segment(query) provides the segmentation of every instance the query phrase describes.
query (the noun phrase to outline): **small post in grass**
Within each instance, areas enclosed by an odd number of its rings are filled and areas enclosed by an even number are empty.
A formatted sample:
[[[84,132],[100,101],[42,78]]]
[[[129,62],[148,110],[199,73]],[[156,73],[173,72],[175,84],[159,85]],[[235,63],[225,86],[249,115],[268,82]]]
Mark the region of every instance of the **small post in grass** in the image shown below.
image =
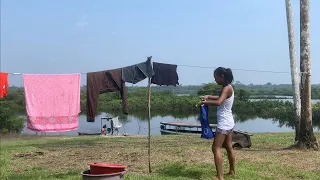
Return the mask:
[[[151,95],[151,78],[149,78],[148,81],[148,157],[149,169],[149,173],[153,172],[151,170],[151,108],[150,103],[151,97],[150,99]]]
[[[148,77],[148,161],[149,173],[151,173],[152,172],[151,167],[151,104],[150,106],[151,102],[151,77]],[[151,60],[152,56],[149,57],[147,58]]]

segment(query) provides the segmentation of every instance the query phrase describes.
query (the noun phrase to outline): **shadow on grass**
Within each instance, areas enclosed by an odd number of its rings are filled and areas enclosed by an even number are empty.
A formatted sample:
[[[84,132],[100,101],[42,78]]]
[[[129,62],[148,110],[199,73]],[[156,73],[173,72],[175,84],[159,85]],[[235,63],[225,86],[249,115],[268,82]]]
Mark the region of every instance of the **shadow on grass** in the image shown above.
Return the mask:
[[[79,178],[79,180],[81,176],[80,172],[74,171],[68,171],[70,172],[55,174],[51,174],[53,175],[48,176],[48,178],[57,179],[67,179],[71,177]]]
[[[210,173],[213,173],[213,167],[210,165],[199,165],[185,164],[177,162],[175,163],[170,163],[162,166],[155,172],[158,174],[164,177],[171,178],[169,177],[175,178],[179,178],[200,179],[203,177],[207,177]]]
[[[82,139],[84,140],[71,140],[61,141],[46,143],[40,144],[36,146],[41,148],[48,147],[63,147],[84,146],[88,146],[97,144],[97,145],[105,143],[103,141],[87,139]]]
[[[67,180],[74,179],[80,179],[81,177],[81,176],[80,172],[76,171],[70,171],[59,173],[51,173],[41,168],[35,168],[27,172],[20,174],[14,173],[16,174],[11,174],[9,177],[9,179],[30,180],[28,179],[69,179]]]
[[[261,149],[256,148],[252,149],[241,149],[237,151],[250,152],[279,152],[287,150],[283,148],[271,149],[263,148]]]

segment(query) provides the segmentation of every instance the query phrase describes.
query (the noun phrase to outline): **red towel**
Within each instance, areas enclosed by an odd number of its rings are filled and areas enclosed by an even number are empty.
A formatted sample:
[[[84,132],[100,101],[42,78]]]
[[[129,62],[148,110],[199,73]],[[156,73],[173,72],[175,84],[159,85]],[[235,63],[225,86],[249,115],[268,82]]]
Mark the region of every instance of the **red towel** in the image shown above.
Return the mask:
[[[3,97],[8,95],[8,85],[9,87],[8,80],[8,73],[4,72],[0,72],[0,98],[4,98]]]

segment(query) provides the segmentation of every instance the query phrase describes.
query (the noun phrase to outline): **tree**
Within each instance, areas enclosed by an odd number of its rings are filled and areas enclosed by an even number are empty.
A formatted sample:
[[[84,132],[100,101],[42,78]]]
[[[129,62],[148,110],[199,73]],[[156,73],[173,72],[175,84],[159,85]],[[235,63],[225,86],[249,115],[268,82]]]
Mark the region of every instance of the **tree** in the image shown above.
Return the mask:
[[[248,102],[246,101],[248,101],[250,96],[250,92],[244,89],[240,89],[239,92],[239,100],[242,101]]]
[[[200,96],[205,95],[219,95],[221,91],[221,87],[218,85],[214,83],[210,83],[206,84],[202,87],[200,89],[197,94]]]
[[[297,143],[300,129],[301,109],[301,103],[299,87],[299,81],[296,62],[296,53],[294,39],[294,27],[292,17],[292,9],[291,0],[286,0],[286,8],[287,24],[288,30],[289,50],[290,61],[291,73],[292,87],[295,116],[294,117],[296,122],[295,131],[295,140]]]
[[[309,0],[300,0],[300,62],[301,84],[301,116],[300,131],[299,136],[298,147],[302,148],[315,149],[319,149],[318,144],[315,136],[314,135],[312,124],[312,117],[311,94],[311,77],[310,69],[311,71],[310,58],[310,51],[309,28]]]
[[[3,133],[19,133],[23,130],[24,126],[24,119],[22,118],[15,117],[14,114],[11,109],[10,105],[11,104],[3,101],[0,101],[0,128],[1,126],[0,132]]]

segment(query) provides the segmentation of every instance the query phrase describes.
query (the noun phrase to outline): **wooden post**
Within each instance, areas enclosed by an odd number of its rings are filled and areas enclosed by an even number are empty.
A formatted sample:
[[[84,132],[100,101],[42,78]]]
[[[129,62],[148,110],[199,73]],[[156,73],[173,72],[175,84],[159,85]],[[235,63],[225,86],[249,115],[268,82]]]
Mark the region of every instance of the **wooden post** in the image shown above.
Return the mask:
[[[295,113],[295,117],[294,117],[296,122],[295,125],[295,142],[299,141],[298,140],[300,128],[301,110],[301,102],[300,95],[299,80],[297,66],[296,61],[296,50],[294,40],[294,28],[292,14],[292,4],[291,0],[285,0],[286,4],[286,11],[287,25],[288,31],[289,51],[290,60],[291,74],[292,85],[293,95],[293,101]]]
[[[151,77],[148,77],[148,161],[149,173],[151,173],[152,172],[151,167]],[[147,58],[151,60],[152,56],[150,56]]]
[[[301,148],[318,149],[318,144],[313,132],[312,121],[312,116],[311,93],[311,79],[310,50],[309,27],[309,0],[300,0],[300,62],[301,84],[301,118],[299,138],[298,146]]]
[[[150,103],[151,99],[151,78],[149,78],[148,81],[148,159],[149,169],[149,173],[153,172],[151,170],[151,101]]]

